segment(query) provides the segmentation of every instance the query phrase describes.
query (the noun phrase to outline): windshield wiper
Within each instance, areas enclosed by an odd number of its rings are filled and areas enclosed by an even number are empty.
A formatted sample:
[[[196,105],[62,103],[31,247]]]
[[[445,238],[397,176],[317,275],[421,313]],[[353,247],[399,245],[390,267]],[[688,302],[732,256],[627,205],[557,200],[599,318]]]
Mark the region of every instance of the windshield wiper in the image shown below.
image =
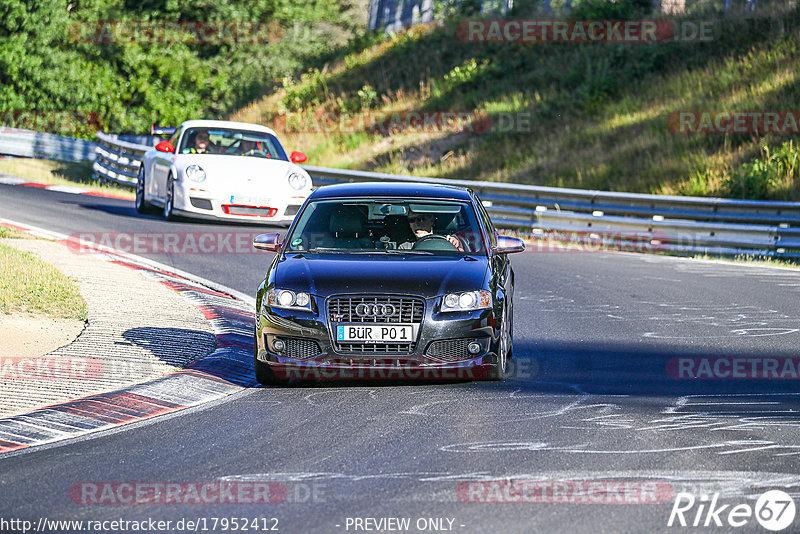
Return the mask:
[[[407,249],[385,249],[384,252],[392,254],[407,254],[428,255],[432,255],[435,253],[428,251],[415,250]]]
[[[295,251],[302,253],[304,252],[309,253],[322,253],[345,254],[378,254],[384,252],[380,250],[362,250],[358,249],[354,250],[343,249],[329,248],[313,248],[305,251]]]
[[[433,255],[433,252],[405,249],[376,249],[362,250],[364,249],[347,250],[332,248],[314,248],[306,250],[287,251],[287,253],[291,252],[300,254],[307,253],[321,253],[344,254],[359,254],[363,255],[370,254],[381,254],[385,253],[402,254]]]

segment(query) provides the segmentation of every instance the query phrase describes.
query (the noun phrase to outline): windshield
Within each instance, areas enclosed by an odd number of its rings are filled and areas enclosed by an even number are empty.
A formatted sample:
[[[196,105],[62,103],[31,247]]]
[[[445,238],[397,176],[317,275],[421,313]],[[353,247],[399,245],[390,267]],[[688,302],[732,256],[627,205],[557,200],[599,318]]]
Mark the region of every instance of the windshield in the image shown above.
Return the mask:
[[[207,128],[189,128],[184,135],[178,152],[182,154],[213,154],[288,160],[285,152],[275,136],[264,132],[250,131],[231,129]]]
[[[401,200],[364,200],[338,199],[311,202],[301,213],[296,226],[287,240],[286,252],[335,253],[371,253],[446,254],[483,253],[485,249],[477,217],[470,203],[457,201]]]

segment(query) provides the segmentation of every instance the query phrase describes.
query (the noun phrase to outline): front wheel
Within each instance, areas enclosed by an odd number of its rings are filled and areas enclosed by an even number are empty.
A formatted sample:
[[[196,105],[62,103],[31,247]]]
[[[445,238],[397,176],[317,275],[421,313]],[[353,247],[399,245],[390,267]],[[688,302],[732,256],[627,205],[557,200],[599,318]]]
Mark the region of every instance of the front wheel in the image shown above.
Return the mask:
[[[175,220],[174,209],[174,181],[171,175],[167,178],[167,195],[164,202],[164,206],[162,214],[164,218],[169,221]]]
[[[504,315],[501,330],[497,359],[497,366],[491,369],[488,375],[488,380],[499,381],[504,379],[506,375],[508,367],[508,362],[511,357],[512,347],[512,318],[510,304]]]
[[[145,172],[143,164],[139,169],[136,186],[135,208],[138,213],[143,214],[150,211],[150,205],[145,199]]]

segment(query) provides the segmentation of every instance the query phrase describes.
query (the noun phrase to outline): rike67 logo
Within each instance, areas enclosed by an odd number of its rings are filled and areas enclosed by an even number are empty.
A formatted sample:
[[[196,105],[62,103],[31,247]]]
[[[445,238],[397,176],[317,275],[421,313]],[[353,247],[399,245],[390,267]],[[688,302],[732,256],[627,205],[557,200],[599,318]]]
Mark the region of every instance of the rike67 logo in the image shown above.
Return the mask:
[[[752,524],[753,518],[762,527],[767,530],[776,532],[786,530],[793,525],[796,515],[796,506],[791,496],[781,490],[770,490],[760,496],[754,506],[745,503],[733,505],[729,504],[719,504],[719,494],[703,495],[697,500],[692,494],[683,492],[677,494],[667,525],[686,527],[724,527],[728,530],[747,526]]]

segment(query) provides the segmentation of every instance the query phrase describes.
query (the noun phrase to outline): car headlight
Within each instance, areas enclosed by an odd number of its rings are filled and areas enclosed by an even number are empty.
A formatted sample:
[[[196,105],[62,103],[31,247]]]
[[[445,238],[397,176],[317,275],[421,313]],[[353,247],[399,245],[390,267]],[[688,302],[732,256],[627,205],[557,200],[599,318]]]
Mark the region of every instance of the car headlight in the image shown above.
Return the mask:
[[[466,311],[492,308],[492,302],[491,293],[486,290],[457,293],[446,294],[442,300],[441,309],[442,312],[456,311]]]
[[[206,178],[206,174],[204,170],[198,165],[191,165],[185,168],[184,173],[187,179],[196,182],[203,182]]]
[[[309,294],[304,292],[296,292],[289,290],[272,288],[268,291],[266,297],[262,302],[262,311],[267,306],[278,308],[288,309],[311,310],[311,299]]]
[[[301,173],[297,172],[293,172],[288,178],[289,185],[294,189],[299,191],[307,188],[309,180],[307,176]]]

